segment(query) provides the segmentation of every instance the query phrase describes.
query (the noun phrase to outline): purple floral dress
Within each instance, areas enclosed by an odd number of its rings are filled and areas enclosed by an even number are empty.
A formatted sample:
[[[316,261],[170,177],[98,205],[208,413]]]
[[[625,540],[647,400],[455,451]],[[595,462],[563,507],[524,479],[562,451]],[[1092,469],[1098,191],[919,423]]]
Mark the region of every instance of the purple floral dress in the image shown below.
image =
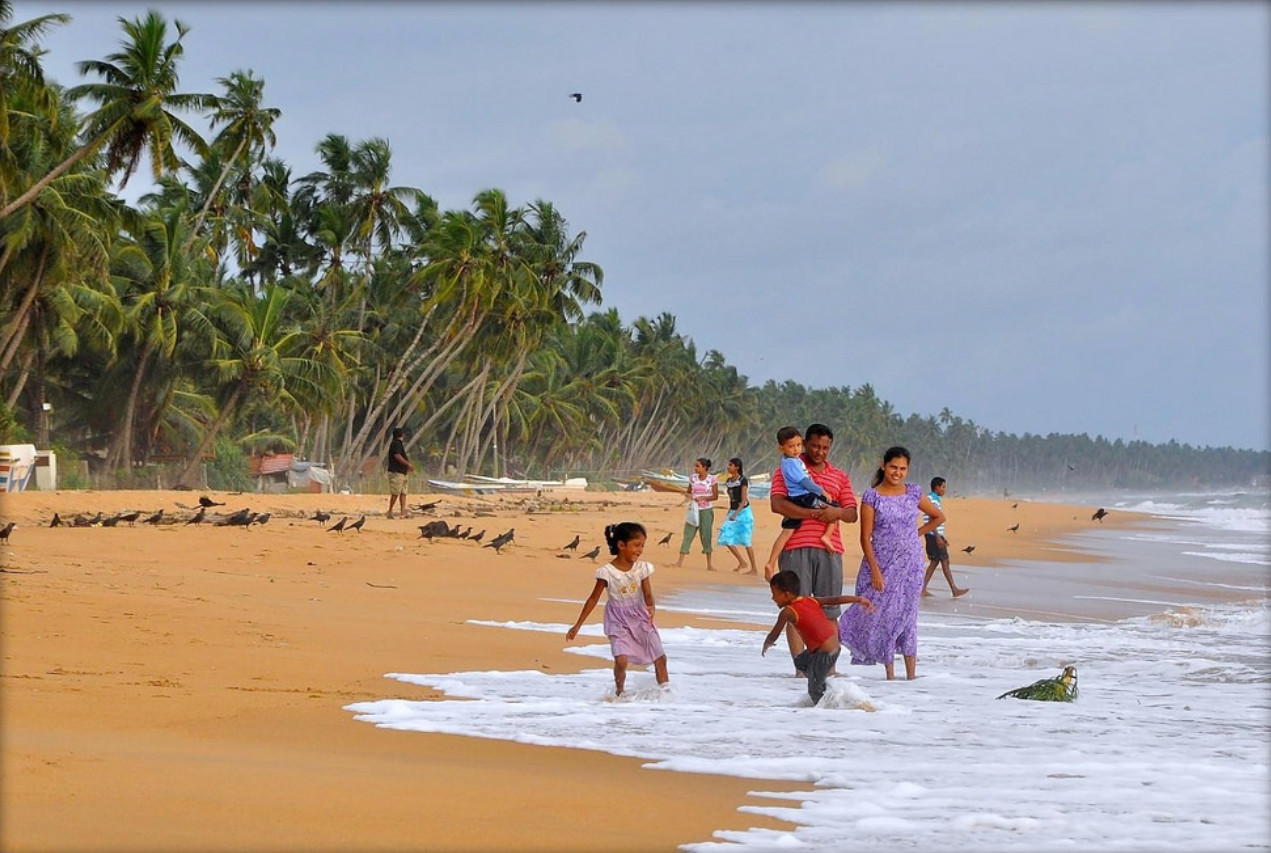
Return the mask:
[[[892,664],[895,654],[916,655],[916,629],[923,574],[923,543],[917,533],[921,488],[915,484],[907,484],[904,495],[884,496],[871,487],[862,495],[862,503],[870,505],[875,511],[872,544],[879,567],[884,579],[884,588],[881,592],[873,589],[868,562],[862,558],[854,593],[873,602],[876,612],[870,613],[859,607],[850,607],[840,619],[840,640],[850,651],[852,664]]]

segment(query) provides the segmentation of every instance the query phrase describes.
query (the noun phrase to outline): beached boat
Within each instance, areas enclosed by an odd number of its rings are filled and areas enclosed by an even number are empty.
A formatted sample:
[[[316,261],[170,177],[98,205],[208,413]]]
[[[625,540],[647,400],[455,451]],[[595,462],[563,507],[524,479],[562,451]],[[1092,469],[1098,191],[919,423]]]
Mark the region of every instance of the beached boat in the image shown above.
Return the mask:
[[[654,472],[645,470],[641,472],[641,481],[656,491],[678,493],[683,494],[687,488],[689,480],[687,475],[678,474],[668,468],[661,472]],[[748,476],[749,484],[749,495],[753,498],[765,498],[769,496],[771,486],[769,474],[763,473],[755,476]],[[721,495],[723,492],[721,476]]]
[[[503,490],[500,486],[492,484],[482,484],[466,482],[457,482],[432,479],[428,479],[429,486],[435,491],[469,496],[492,495]]]
[[[640,480],[655,491],[683,493],[688,485],[688,476],[677,474],[668,469],[663,472],[641,471]]]
[[[495,478],[476,475],[465,475],[465,480],[460,482],[434,479],[428,479],[429,485],[437,491],[470,496],[502,494],[534,494],[559,490],[582,491],[586,489],[588,484],[585,478],[569,478],[561,481],[541,480],[518,480],[510,478]]]
[[[464,479],[481,486],[493,486],[504,492],[533,492],[562,490],[585,491],[588,485],[587,479],[583,477],[567,478],[563,480],[550,480],[516,479],[504,477],[497,478],[468,474]]]

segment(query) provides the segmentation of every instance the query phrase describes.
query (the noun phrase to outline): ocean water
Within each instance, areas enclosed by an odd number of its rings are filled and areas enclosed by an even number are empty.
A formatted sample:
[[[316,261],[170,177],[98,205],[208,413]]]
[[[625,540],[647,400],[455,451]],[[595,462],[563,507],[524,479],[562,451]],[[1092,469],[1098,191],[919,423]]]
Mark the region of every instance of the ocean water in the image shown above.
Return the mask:
[[[539,670],[387,674],[388,679],[434,687],[448,698],[427,703],[389,698],[347,706],[355,719],[394,729],[446,733],[596,750],[645,759],[649,768],[755,778],[754,797],[740,812],[789,820],[790,828],[725,831],[683,846],[689,851],[996,850],[1222,851],[1271,848],[1271,613],[1268,608],[1271,505],[1265,492],[1235,495],[1127,496],[1105,507],[1150,512],[1159,520],[1145,529],[1091,532],[1088,537],[1121,561],[1148,557],[1168,591],[1165,602],[1129,619],[1100,621],[997,618],[924,610],[919,623],[919,679],[885,682],[881,667],[851,667],[844,658],[823,702],[813,708],[780,643],[765,658],[758,652],[776,613],[762,585],[695,590],[659,600],[659,609],[690,611],[721,626],[662,630],[672,681],[667,691],[656,687],[651,669],[628,672],[628,696],[613,698],[611,661],[597,616],[581,633],[596,642],[568,649],[594,663],[576,674],[547,674]],[[1058,674],[1067,664],[1077,667],[1080,697],[1070,704],[996,698],[1004,692]],[[472,621],[493,631],[546,631],[563,636],[568,624]]]

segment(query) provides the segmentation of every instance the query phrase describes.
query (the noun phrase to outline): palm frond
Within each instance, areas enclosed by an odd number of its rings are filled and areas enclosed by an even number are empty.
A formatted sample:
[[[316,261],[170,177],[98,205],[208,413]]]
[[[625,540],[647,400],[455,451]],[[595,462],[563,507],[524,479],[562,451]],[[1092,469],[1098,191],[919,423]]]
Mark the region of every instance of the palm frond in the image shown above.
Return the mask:
[[[1037,681],[1030,685],[1009,691],[997,697],[999,699],[1008,697],[1040,701],[1055,701],[1070,702],[1079,697],[1076,668],[1070,665],[1065,667],[1062,673],[1058,676]]]

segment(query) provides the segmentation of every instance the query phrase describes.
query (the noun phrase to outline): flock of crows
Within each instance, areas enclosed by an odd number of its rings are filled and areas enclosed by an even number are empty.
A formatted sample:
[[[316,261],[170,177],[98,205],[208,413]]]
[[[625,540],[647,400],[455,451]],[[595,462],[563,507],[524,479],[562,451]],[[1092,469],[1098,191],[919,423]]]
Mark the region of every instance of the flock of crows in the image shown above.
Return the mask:
[[[64,520],[55,512],[49,527],[114,527],[122,523],[134,526],[138,522],[154,525],[179,523],[177,519],[166,515],[163,508],[143,519],[144,512],[139,510],[120,513],[107,517],[99,510],[94,517],[80,513],[68,520]],[[264,525],[272,518],[269,512],[257,513],[245,508],[226,514],[217,514],[209,520],[208,509],[227,505],[204,495],[199,498],[199,509],[183,523],[198,525],[208,521],[216,526],[240,527],[247,528],[254,524]],[[463,530],[461,525],[450,526],[442,519],[419,526],[420,538],[430,540],[448,538],[482,543],[486,533],[485,529],[474,534],[472,525]],[[360,534],[367,518],[363,513],[353,522],[346,516],[325,530],[339,533],[355,530]],[[501,549],[514,540],[515,532],[512,528],[483,544],[501,554]],[[581,537],[577,534],[572,541],[561,548],[557,557],[568,559],[580,547]],[[307,519],[324,524],[333,518],[329,513],[318,511]],[[7,542],[16,522],[10,522],[0,529],[0,542]],[[580,556],[594,562],[602,550],[599,545]],[[430,512],[436,509],[440,501],[414,506],[419,512]],[[1101,522],[1110,513],[1100,506],[1090,519]],[[657,544],[668,545],[674,533],[667,533]],[[973,544],[960,549],[969,555],[976,549]],[[1020,526],[1016,522],[1008,531],[1017,532]]]
[[[133,526],[138,522],[155,526],[180,523],[178,519],[167,514],[164,508],[152,514],[147,514],[140,510],[127,511],[108,516],[99,511],[93,517],[80,513],[69,519],[62,519],[59,513],[55,513],[48,527],[114,527],[124,523]],[[185,520],[184,524],[199,525],[207,521],[217,526],[249,527],[253,524],[264,525],[270,520],[272,514],[253,512],[248,508],[225,514],[215,514],[209,519],[208,510],[214,507],[225,506],[225,502],[216,502],[206,496],[200,496],[199,501],[200,506],[193,516]]]
[[[464,530],[461,525],[450,526],[443,520],[437,520],[419,526],[420,538],[430,540],[447,538],[482,543],[487,531],[483,529],[477,533],[473,533],[473,527],[469,526]],[[514,527],[494,537],[488,542],[484,543],[483,547],[495,549],[496,553],[501,554],[501,549],[513,541],[515,534]]]

